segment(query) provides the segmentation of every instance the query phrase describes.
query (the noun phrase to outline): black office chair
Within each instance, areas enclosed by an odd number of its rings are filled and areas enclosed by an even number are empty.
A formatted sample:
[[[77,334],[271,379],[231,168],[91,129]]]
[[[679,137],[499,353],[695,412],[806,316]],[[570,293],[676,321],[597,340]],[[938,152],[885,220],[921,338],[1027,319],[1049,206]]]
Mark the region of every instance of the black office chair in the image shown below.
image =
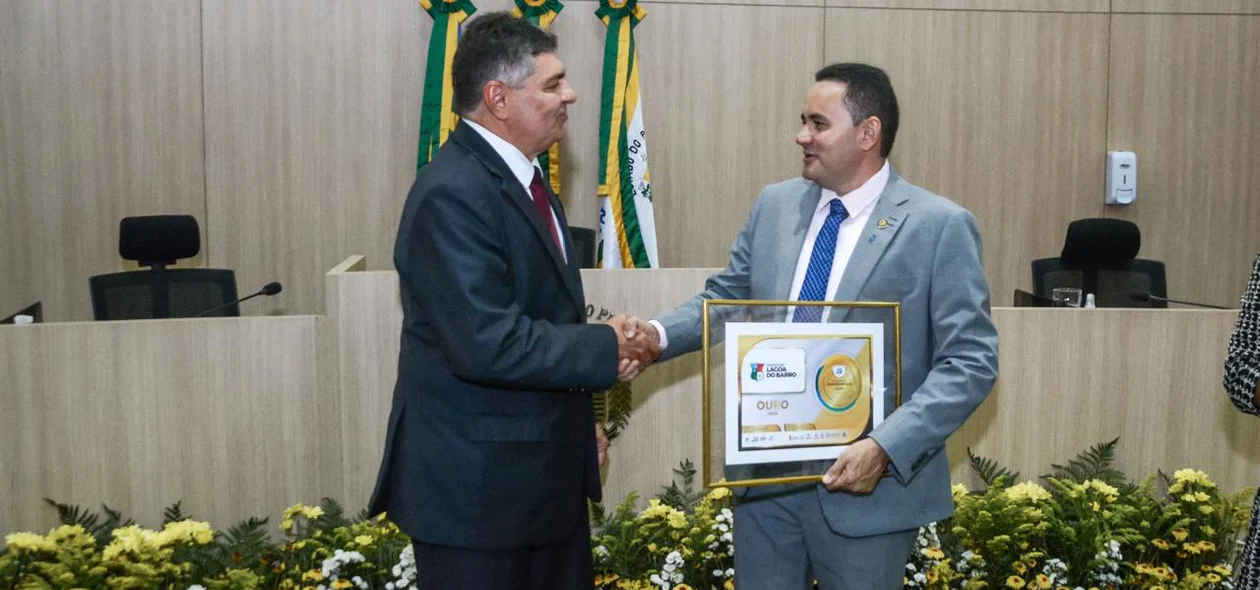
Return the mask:
[[[569,229],[572,243],[576,252],[571,253],[576,256],[580,268],[596,268],[596,255],[597,235],[596,230],[582,227],[570,226]]]
[[[150,269],[93,276],[90,281],[94,319],[105,320],[239,316],[239,305],[223,305],[238,298],[234,271],[221,269],[168,269],[176,260],[193,257],[199,252],[200,241],[199,226],[193,216],[145,216],[124,218],[120,224],[119,252],[124,259],[133,260]]]
[[[1034,291],[1039,296],[1050,297],[1054,288],[1067,287],[1080,289],[1084,293],[1094,293],[1097,307],[1167,307],[1166,302],[1151,300],[1139,302],[1130,295],[1137,292],[1163,297],[1167,296],[1165,265],[1159,261],[1136,258],[1140,248],[1140,232],[1135,223],[1118,219],[1096,218],[1073,221],[1068,228],[1063,249],[1060,257],[1033,260],[1031,266]]]

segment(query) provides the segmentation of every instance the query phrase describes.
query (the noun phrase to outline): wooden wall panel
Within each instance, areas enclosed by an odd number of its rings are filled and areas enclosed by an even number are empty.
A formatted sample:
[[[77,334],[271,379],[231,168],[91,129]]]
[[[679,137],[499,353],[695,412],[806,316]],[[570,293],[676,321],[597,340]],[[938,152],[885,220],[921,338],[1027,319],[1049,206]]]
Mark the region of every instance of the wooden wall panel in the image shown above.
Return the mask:
[[[204,0],[207,205],[213,265],[236,269],[242,292],[249,292],[274,279],[286,284],[284,293],[265,302],[246,304],[244,313],[308,313],[322,310],[323,273],[351,252],[362,252],[379,264],[389,264],[401,207],[415,174],[417,132],[425,50],[431,19],[413,2],[346,2],[294,0],[243,2]]]
[[[1114,15],[1111,27],[1110,114],[1106,149],[1135,151],[1138,159],[1138,201],[1131,206],[1109,208],[1107,215],[1136,221],[1142,231],[1142,257],[1166,261],[1169,296],[1233,307],[1245,286],[1253,260],[1260,247],[1260,87],[1260,16]]]
[[[666,267],[704,267],[725,265],[729,248],[745,219],[761,187],[799,174],[799,149],[792,143],[804,94],[823,58],[822,9],[729,6],[670,5],[649,5],[649,16],[636,31],[642,67],[643,93],[661,263]]]
[[[827,0],[827,7],[877,8],[935,10],[954,10],[1024,12],[1108,12],[1109,0]]]
[[[1074,14],[827,9],[827,61],[863,61],[883,67],[889,74],[901,105],[901,127],[890,159],[899,172],[911,182],[954,200],[975,213],[984,239],[984,256],[995,305],[1010,304],[1013,288],[1031,288],[1029,262],[1035,258],[1058,255],[1070,220],[1101,216],[1102,164],[1106,116],[1106,15]]]
[[[1111,11],[1117,13],[1173,13],[1196,14],[1260,14],[1260,4],[1252,0],[1111,0]]]
[[[1092,445],[1119,437],[1116,465],[1138,480],[1160,469],[1167,473],[1189,467],[1206,471],[1229,492],[1256,485],[1255,474],[1260,468],[1260,430],[1255,427],[1256,418],[1237,411],[1221,385],[1228,340],[1237,314],[1233,311],[1177,310],[1119,310],[997,309],[994,316],[1001,338],[1001,373],[997,388],[949,443],[954,479],[974,486],[979,483],[966,465],[966,447],[1022,472],[1025,479],[1048,471],[1050,463],[1062,463]]]
[[[52,324],[0,328],[0,371],[5,411],[0,413],[0,490],[0,531],[46,530],[55,524],[56,514],[40,500],[44,497],[92,508],[105,503],[148,526],[160,526],[163,507],[182,500],[184,512],[225,527],[249,516],[273,516],[297,501],[316,502],[322,495],[337,496],[342,492],[340,432],[337,401],[319,393],[315,360],[318,317],[302,317]]]
[[[0,3],[0,126],[0,318],[41,299],[49,321],[91,319],[88,277],[121,270],[118,248],[118,222],[123,216],[151,214],[192,214],[204,223],[204,197],[199,0],[103,0],[81,1],[12,0]]]

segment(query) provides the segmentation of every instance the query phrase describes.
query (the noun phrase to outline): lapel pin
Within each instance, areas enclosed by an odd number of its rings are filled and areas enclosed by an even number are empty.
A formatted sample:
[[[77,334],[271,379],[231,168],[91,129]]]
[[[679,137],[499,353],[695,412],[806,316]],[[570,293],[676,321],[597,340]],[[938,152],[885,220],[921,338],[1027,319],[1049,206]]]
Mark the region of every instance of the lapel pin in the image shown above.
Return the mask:
[[[886,218],[881,218],[878,222],[877,227],[882,230],[890,226]]]
[[[876,235],[874,234],[870,234],[867,240],[868,243],[874,243],[876,239]]]

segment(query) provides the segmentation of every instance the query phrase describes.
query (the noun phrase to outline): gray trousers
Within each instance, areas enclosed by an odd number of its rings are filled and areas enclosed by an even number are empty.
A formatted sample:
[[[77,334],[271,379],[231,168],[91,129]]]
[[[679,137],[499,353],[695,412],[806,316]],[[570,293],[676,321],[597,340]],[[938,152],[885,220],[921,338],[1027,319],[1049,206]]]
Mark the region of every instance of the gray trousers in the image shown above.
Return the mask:
[[[740,590],[808,590],[816,579],[820,590],[893,590],[902,588],[906,565],[917,537],[917,529],[867,537],[850,537],[837,533],[830,528],[822,512],[819,491],[813,486],[794,486],[790,489],[771,486],[751,490],[736,502],[734,525],[736,587]]]

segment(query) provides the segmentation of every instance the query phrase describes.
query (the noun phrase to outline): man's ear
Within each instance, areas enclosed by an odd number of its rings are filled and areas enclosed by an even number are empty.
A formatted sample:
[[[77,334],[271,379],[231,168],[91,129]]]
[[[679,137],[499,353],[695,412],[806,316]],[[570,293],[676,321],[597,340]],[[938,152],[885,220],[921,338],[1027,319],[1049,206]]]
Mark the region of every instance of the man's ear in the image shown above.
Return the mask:
[[[859,146],[864,151],[869,151],[878,147],[882,139],[882,121],[874,115],[865,119],[860,126]]]
[[[483,86],[482,93],[482,97],[483,105],[488,113],[493,117],[499,120],[505,120],[508,116],[508,101],[509,103],[508,89],[504,83],[496,80],[492,80]]]

